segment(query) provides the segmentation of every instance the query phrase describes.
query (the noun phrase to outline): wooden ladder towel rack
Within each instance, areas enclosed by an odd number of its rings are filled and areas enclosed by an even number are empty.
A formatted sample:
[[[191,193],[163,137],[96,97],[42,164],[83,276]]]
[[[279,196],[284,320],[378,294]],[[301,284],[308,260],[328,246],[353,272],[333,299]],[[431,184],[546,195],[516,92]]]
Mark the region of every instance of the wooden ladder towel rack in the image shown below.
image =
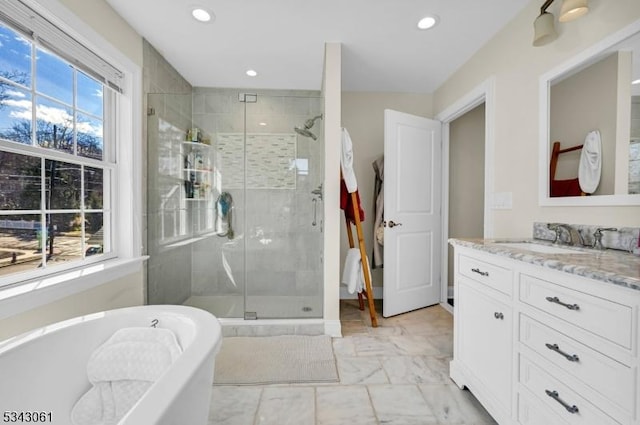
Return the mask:
[[[358,240],[358,246],[360,253],[362,268],[365,284],[364,292],[358,293],[359,310],[364,310],[364,304],[363,295],[367,298],[372,327],[377,327],[377,316],[374,303],[370,272],[366,251],[362,229],[359,210],[359,204],[357,200],[357,192],[353,192],[348,195],[351,197],[351,205],[353,209],[353,214],[355,227]],[[355,243],[351,228],[351,221],[345,209],[345,219],[347,230],[347,234],[350,248],[355,248]]]
[[[572,179],[560,180],[556,180],[555,176],[560,153],[561,154],[583,149],[583,144],[567,148],[561,149],[561,144],[558,140],[553,143],[549,167],[550,177],[549,184],[550,196],[554,197],[559,196],[585,196],[586,194],[581,191],[578,177]]]

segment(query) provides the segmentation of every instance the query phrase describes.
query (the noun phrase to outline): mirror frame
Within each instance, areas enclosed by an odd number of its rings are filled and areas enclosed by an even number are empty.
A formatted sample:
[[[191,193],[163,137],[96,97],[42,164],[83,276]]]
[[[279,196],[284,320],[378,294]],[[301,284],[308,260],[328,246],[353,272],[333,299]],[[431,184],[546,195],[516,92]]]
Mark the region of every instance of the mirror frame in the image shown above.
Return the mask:
[[[567,74],[572,71],[582,69],[599,59],[609,49],[625,39],[640,34],[640,19],[616,32],[578,54],[560,65],[541,75],[539,82],[539,163],[538,178],[539,206],[631,206],[640,205],[640,194],[623,194],[565,197],[550,197],[549,190],[549,161],[551,152],[550,129],[550,94],[551,82]]]

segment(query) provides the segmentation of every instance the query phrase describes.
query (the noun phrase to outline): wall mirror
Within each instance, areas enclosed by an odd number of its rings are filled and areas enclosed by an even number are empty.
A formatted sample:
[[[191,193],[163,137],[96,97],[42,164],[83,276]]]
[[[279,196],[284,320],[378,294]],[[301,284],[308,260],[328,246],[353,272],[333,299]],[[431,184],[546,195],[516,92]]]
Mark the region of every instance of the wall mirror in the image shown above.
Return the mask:
[[[640,20],[598,43],[560,66],[543,75],[540,80],[540,130],[539,205],[557,206],[610,205],[640,205]]]

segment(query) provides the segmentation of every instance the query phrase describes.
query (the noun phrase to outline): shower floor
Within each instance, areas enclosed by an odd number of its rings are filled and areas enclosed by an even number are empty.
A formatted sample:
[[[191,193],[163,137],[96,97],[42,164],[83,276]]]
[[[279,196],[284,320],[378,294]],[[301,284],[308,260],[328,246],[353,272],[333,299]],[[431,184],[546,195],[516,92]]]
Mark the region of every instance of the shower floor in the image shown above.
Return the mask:
[[[257,319],[287,319],[310,318],[321,318],[323,314],[322,307],[322,298],[315,296],[248,296],[247,301],[247,312],[257,312]],[[195,307],[208,311],[219,318],[244,318],[245,304],[243,296],[227,295],[223,296],[192,296],[185,301],[184,305]]]

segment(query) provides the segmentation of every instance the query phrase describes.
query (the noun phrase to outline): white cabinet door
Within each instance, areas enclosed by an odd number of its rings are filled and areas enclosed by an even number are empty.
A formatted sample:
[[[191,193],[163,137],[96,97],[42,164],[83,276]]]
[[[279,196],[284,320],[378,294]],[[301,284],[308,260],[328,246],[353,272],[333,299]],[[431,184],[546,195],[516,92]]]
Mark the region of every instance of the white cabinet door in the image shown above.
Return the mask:
[[[506,411],[510,411],[511,399],[512,325],[512,312],[510,307],[473,287],[474,285],[461,281],[458,286],[456,301],[459,305],[456,330],[458,331],[459,359],[462,364],[471,371],[482,384],[490,395],[498,401]]]

